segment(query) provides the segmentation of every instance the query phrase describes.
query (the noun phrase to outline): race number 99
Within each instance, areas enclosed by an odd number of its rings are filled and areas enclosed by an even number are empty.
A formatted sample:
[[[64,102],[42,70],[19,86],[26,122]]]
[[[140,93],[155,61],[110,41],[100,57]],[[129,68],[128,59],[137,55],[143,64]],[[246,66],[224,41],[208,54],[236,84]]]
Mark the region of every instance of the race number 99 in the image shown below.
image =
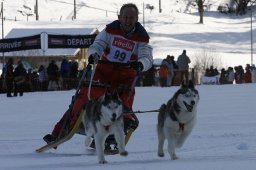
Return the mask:
[[[124,61],[126,57],[126,53],[125,52],[121,52],[118,50],[116,50],[114,57],[115,59],[120,61]]]

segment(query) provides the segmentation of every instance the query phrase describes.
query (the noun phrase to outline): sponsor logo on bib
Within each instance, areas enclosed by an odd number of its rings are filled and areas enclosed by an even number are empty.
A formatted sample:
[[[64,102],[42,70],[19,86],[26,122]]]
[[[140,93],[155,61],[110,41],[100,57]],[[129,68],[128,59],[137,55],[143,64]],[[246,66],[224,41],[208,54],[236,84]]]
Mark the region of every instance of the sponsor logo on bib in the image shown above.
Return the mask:
[[[113,42],[112,45],[125,50],[128,51],[133,51],[135,44],[133,41],[131,41],[117,37],[115,37]]]

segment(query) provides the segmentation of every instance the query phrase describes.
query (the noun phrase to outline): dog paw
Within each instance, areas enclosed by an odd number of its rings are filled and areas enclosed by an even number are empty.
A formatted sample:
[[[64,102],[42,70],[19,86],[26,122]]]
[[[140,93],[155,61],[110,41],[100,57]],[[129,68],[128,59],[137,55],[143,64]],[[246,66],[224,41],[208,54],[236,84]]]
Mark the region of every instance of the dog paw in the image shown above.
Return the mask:
[[[164,157],[164,153],[158,153],[159,158],[160,157]]]
[[[128,152],[126,151],[120,152],[120,155],[123,156],[127,156],[128,154]]]
[[[104,164],[109,163],[105,160],[101,160],[100,159],[99,164]]]
[[[180,158],[175,155],[172,155],[171,158],[172,160],[176,160]]]

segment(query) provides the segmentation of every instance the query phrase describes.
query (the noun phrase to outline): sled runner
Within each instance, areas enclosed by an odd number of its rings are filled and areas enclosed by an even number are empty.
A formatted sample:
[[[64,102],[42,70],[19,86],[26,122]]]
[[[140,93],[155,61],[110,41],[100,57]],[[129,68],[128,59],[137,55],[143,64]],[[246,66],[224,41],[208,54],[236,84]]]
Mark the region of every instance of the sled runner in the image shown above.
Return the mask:
[[[70,131],[64,136],[54,141],[49,143],[42,147],[36,150],[37,153],[38,151],[38,153],[46,151],[52,148],[56,147],[61,144],[67,141],[73,137],[73,136],[77,131],[81,123],[81,122],[83,115],[83,111],[84,113],[83,109],[80,113],[78,118],[76,122]]]

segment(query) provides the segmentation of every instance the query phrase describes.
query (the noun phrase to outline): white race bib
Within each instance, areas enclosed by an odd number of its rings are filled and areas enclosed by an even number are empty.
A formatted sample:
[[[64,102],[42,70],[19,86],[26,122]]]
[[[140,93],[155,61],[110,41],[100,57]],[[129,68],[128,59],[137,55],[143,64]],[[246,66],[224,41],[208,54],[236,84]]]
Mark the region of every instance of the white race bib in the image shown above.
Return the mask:
[[[136,44],[136,42],[134,41],[129,40],[121,36],[115,35],[112,38],[111,42],[110,51],[108,55],[107,54],[107,59],[110,61],[115,62],[128,63],[126,62],[130,61],[132,55],[134,51]]]

